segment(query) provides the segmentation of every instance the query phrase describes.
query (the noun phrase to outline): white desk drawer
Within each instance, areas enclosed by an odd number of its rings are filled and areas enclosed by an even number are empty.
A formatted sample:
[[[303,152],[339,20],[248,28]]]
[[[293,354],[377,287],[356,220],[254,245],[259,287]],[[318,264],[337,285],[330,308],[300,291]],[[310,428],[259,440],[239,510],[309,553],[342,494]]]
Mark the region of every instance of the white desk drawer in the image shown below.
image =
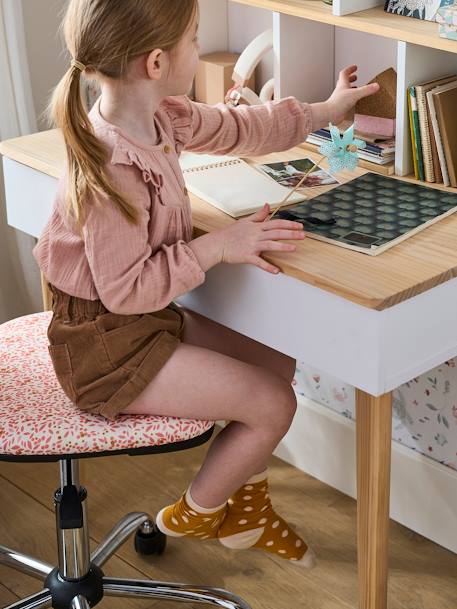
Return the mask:
[[[51,214],[54,200],[57,189],[58,180],[8,158],[4,157],[3,162],[6,200],[7,220],[9,225],[28,234],[38,238]]]

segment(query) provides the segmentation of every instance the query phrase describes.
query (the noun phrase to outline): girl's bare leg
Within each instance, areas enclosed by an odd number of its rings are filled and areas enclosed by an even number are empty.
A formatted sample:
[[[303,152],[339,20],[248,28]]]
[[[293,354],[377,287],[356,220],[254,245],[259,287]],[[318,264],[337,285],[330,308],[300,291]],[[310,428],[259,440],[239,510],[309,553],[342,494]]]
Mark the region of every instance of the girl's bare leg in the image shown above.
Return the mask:
[[[245,362],[260,366],[281,376],[291,384],[296,370],[296,360],[263,344],[190,310],[181,307],[186,317],[184,334],[182,338],[183,342],[204,347],[235,358]]]
[[[273,451],[289,428],[296,410],[296,398],[290,383],[296,363],[284,356],[199,315],[185,311],[186,323],[183,341],[150,384],[123,412],[131,414],[152,414],[209,420],[227,420],[231,421],[214,440],[203,464],[192,484],[192,498],[202,507],[209,508],[221,505],[252,475],[264,470]]]

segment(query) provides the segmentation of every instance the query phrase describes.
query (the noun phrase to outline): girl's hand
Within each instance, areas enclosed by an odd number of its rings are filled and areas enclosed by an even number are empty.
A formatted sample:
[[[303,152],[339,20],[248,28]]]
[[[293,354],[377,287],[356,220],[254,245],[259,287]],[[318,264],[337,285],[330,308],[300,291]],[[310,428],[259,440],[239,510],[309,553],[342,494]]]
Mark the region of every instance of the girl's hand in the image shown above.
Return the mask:
[[[329,120],[332,124],[337,125],[342,122],[353,109],[358,101],[363,98],[374,94],[379,91],[379,84],[375,83],[357,88],[353,84],[357,79],[356,71],[358,67],[354,65],[346,68],[340,72],[338,81],[335,89],[331,96],[327,101],[329,113]]]
[[[270,213],[270,206],[266,203],[263,208],[252,215],[237,221],[228,227],[219,231],[221,243],[221,261],[233,264],[240,263],[247,263],[252,264],[270,273],[278,273],[279,269],[261,258],[261,253],[265,251],[295,251],[297,247],[293,244],[278,243],[279,240],[289,240],[298,239],[302,240],[305,236],[302,223],[279,219],[267,220]]]

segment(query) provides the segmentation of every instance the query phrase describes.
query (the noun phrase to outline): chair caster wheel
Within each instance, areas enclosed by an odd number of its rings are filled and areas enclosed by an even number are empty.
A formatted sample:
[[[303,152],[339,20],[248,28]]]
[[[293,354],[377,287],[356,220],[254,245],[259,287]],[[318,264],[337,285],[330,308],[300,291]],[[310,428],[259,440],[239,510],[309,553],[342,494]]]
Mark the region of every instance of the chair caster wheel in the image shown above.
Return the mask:
[[[134,546],[137,553],[144,556],[151,555],[161,555],[165,552],[167,538],[168,537],[155,527],[153,531],[149,533],[144,533],[141,529],[137,529],[134,540]]]

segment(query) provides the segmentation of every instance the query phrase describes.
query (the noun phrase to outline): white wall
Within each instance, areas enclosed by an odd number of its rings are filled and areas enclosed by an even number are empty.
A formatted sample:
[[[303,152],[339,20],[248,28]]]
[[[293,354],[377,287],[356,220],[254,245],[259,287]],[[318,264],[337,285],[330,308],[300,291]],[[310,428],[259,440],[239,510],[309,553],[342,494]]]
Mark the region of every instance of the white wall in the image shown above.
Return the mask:
[[[68,66],[69,59],[58,31],[63,14],[67,4],[66,0],[22,0],[24,17],[24,23],[34,102],[36,112],[38,120],[39,130],[47,128],[41,115],[46,105],[51,92],[64,73]]]
[[[369,81],[380,72],[389,67],[396,68],[397,60],[397,41],[341,28],[336,28],[335,37],[335,79],[337,79],[339,71],[346,66],[353,64],[358,65],[359,84],[364,84]]]
[[[228,11],[228,50],[231,52],[241,53],[246,46],[258,35],[264,31],[272,27],[272,15],[271,11],[254,8],[229,2]],[[256,75],[257,81],[256,86],[257,92],[273,75],[273,52],[270,52],[260,64],[257,70]]]
[[[227,0],[199,0],[200,8],[200,31],[199,35],[201,46],[201,54],[225,50],[228,48],[228,7]]]

